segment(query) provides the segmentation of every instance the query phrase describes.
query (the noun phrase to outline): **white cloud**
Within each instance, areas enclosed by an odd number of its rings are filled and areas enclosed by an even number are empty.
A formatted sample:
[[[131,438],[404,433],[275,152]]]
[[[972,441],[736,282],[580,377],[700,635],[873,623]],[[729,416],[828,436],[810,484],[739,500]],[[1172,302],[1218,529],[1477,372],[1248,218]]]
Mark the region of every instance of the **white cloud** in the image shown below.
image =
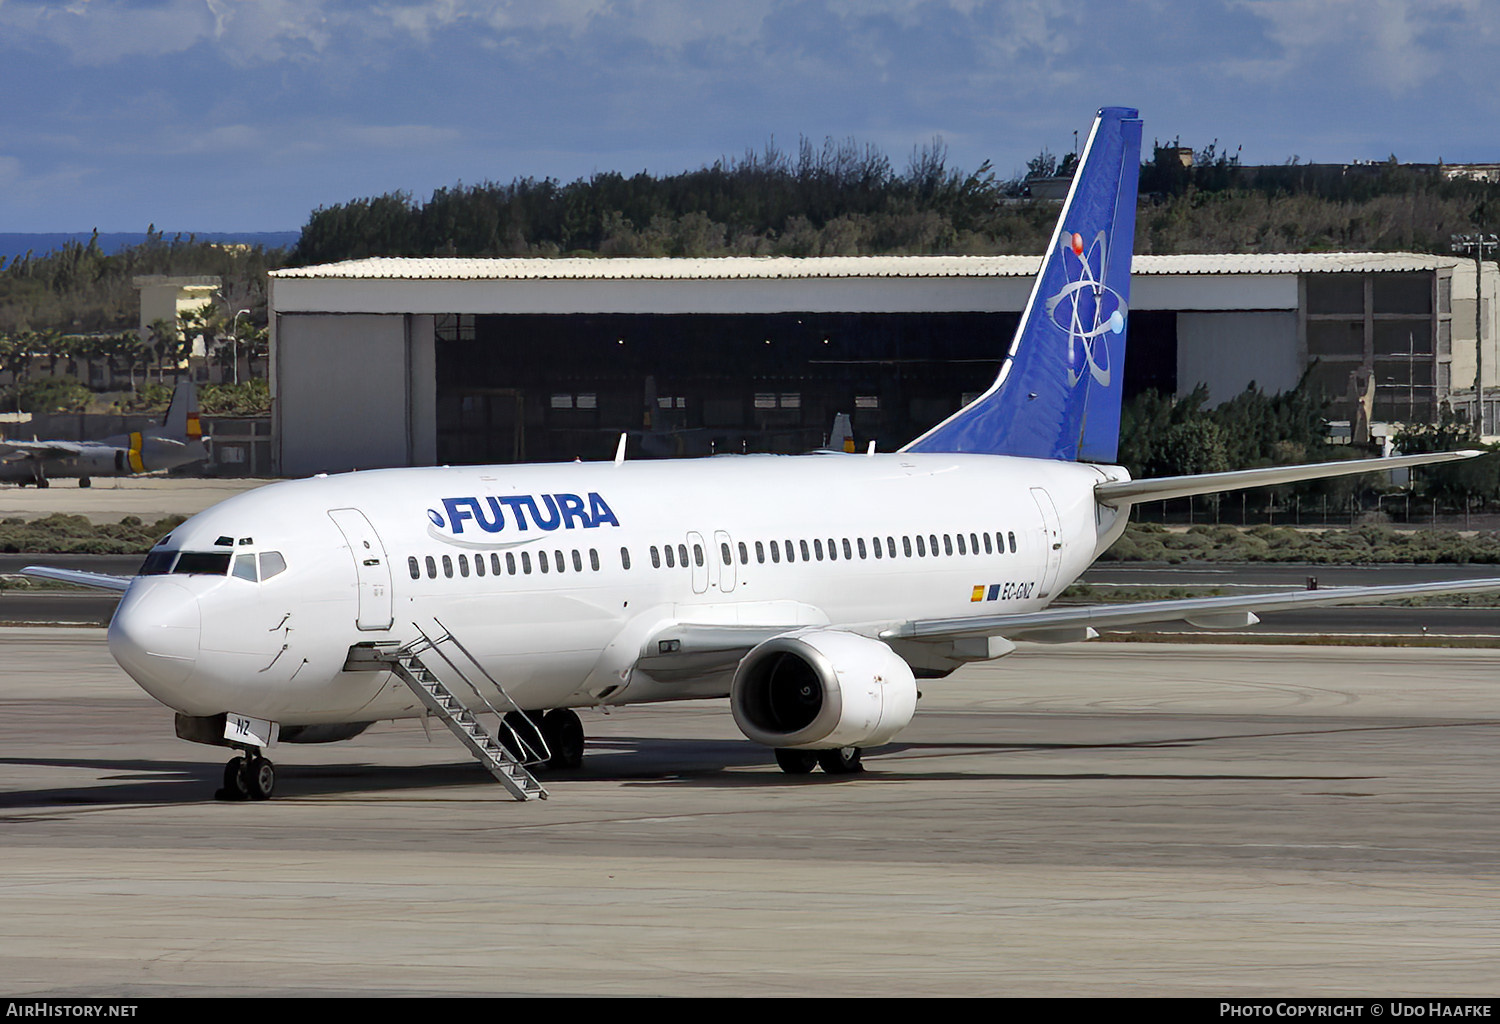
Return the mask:
[[[1395,94],[1478,69],[1470,60],[1488,64],[1500,26],[1500,6],[1485,0],[1231,0],[1231,5],[1252,13],[1265,22],[1268,36],[1281,50],[1277,56],[1251,61],[1230,61],[1244,76],[1272,81],[1336,76]]]

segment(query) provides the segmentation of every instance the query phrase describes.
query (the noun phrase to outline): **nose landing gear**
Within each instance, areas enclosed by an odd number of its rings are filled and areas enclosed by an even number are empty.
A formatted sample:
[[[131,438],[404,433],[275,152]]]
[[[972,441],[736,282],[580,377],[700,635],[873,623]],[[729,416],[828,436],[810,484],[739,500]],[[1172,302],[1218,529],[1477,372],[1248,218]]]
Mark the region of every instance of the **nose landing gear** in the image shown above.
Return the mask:
[[[255,751],[251,751],[248,756],[236,756],[225,765],[223,776],[223,787],[215,793],[215,798],[223,801],[262,800],[269,799],[274,791],[276,775],[273,763]]]

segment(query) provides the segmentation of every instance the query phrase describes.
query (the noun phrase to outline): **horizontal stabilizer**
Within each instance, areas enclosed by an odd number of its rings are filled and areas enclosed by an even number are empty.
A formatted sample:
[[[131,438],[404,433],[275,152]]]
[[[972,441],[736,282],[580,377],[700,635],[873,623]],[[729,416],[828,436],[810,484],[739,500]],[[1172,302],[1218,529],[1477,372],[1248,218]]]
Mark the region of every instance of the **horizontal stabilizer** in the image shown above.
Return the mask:
[[[127,589],[133,578],[78,570],[70,570],[39,566],[28,566],[21,570],[19,575],[50,579],[85,586],[122,592]]]
[[[1111,505],[1168,499],[1240,489],[1270,486],[1301,481],[1435,464],[1473,458],[1487,453],[1476,449],[1451,452],[1354,460],[1149,479],[1114,481],[1096,484],[1095,493],[1098,503]]]
[[[884,639],[927,639],[998,635],[1026,639],[1032,633],[1082,627],[1106,628],[1183,620],[1221,628],[1248,624],[1253,614],[1305,607],[1372,603],[1401,598],[1444,594],[1500,591],[1500,578],[1367,587],[1329,588],[1256,595],[1057,607],[1033,613],[912,621],[882,633]]]

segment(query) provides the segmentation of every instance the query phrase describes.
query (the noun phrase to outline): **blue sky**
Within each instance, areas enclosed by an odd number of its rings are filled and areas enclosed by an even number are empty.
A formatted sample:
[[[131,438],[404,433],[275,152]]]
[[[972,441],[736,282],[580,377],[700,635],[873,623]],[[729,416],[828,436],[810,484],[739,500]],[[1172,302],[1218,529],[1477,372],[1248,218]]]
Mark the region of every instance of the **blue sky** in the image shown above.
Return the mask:
[[[297,229],[314,207],[399,189],[424,198],[437,186],[529,176],[571,179],[598,171],[671,173],[776,143],[793,149],[800,136],[874,143],[901,169],[913,148],[942,137],[952,165],[971,171],[987,158],[1007,177],[1045,146],[1061,155],[1102,104],[1138,106],[1147,136],[1200,148],[1215,138],[1249,163],[1399,158],[1406,161],[1499,161],[1500,4],[1492,0],[1141,0],[1134,2],[1011,0],[655,0],[0,0],[0,79],[6,106],[0,129],[0,231],[143,230],[249,231]]]

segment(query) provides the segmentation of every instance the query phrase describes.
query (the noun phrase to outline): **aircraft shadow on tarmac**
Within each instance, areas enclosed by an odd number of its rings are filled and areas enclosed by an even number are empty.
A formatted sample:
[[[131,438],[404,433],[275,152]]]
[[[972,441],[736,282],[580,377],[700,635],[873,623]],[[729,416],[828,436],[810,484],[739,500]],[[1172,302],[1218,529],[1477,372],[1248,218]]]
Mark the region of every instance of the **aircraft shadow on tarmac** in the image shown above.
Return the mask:
[[[1463,721],[1416,721],[1375,725],[1308,727],[1130,741],[1072,742],[982,742],[944,741],[889,744],[866,756],[864,773],[832,777],[818,771],[798,778],[775,771],[750,772],[737,770],[771,766],[769,750],[743,741],[618,736],[591,740],[584,766],[574,771],[539,771],[543,785],[566,785],[569,781],[618,783],[629,786],[739,788],[846,783],[857,781],[995,781],[1142,780],[1351,781],[1372,777],[1355,775],[1224,774],[1186,771],[1175,773],[986,771],[972,769],[939,772],[904,769],[912,760],[970,755],[983,756],[1074,751],[1141,751],[1191,748],[1216,741],[1268,739],[1317,734],[1486,726],[1494,723]],[[215,761],[64,758],[0,758],[0,766],[91,770],[99,774],[85,784],[0,794],[0,811],[46,807],[110,804],[173,804],[209,801],[221,781],[222,765]],[[494,786],[493,780],[473,761],[399,765],[353,761],[305,765],[278,763],[278,794],[283,798],[392,793],[460,786]]]
[[[865,772],[831,777],[820,771],[804,776],[788,776],[778,771],[740,771],[771,766],[768,750],[742,741],[616,737],[591,742],[583,768],[571,771],[539,771],[544,786],[565,787],[570,782],[612,782],[627,786],[755,789],[773,787],[879,782],[1153,780],[1210,781],[1356,781],[1370,776],[1203,773],[1189,770],[1176,773],[985,771],[977,765],[962,771],[928,771],[905,768],[912,760],[970,755],[985,756],[1060,751],[1162,750],[1197,746],[1206,741],[1243,737],[1211,736],[1198,738],[1089,743],[945,742],[891,744],[867,756]],[[0,765],[88,770],[98,773],[85,784],[0,794],[0,812],[83,805],[180,804],[210,801],[221,780],[222,766],[218,762],[41,758],[0,758]],[[488,796],[495,782],[477,764],[468,761],[399,765],[354,761],[305,765],[278,763],[278,799],[388,794],[476,786],[475,794]],[[1283,734],[1251,733],[1246,739]]]

